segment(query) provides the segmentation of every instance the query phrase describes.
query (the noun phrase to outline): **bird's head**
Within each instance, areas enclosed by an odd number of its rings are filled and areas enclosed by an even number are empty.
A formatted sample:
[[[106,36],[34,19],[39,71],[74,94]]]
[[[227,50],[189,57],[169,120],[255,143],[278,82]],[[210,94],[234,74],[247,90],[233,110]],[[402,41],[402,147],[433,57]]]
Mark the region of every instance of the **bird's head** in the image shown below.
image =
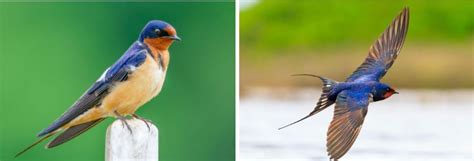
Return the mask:
[[[394,89],[389,86],[385,84],[380,84],[376,86],[374,90],[373,100],[376,101],[383,100],[387,98],[388,98],[394,94],[398,94],[398,92],[394,90]]]
[[[176,31],[173,26],[163,21],[157,20],[153,20],[149,22],[148,22],[144,28],[143,29],[139,37],[139,41],[159,50],[164,50],[168,49],[172,42],[176,40],[180,41],[181,40],[177,35]]]

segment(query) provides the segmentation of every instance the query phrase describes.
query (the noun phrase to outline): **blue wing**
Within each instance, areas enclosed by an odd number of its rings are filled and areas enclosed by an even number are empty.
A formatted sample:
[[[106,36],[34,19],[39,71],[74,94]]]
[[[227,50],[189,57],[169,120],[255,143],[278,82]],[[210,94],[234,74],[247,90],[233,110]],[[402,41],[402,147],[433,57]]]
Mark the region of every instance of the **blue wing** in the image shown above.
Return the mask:
[[[362,65],[358,67],[346,81],[346,82],[367,81],[378,81],[385,75],[388,70],[392,65],[397,57],[401,48],[402,47],[407,33],[409,20],[409,12],[408,8],[404,8],[402,12],[397,16],[391,24],[379,38],[370,48],[368,56],[365,60]]]
[[[148,50],[142,45],[137,42],[135,42],[126,52],[123,56],[110,67],[104,73],[78,100],[61,116],[48,127],[40,132],[37,136],[40,137],[52,132],[56,130],[90,109],[97,106],[101,102],[104,97],[108,95],[110,87],[117,82],[126,81],[128,77],[133,71],[132,69],[139,67],[145,60],[147,54],[149,54]]]
[[[359,93],[358,91],[346,90],[340,93],[336,99],[335,112],[327,133],[327,149],[330,159],[334,159],[336,160],[342,157],[350,148],[352,146],[360,131],[365,117],[366,116],[370,97],[369,93]]]

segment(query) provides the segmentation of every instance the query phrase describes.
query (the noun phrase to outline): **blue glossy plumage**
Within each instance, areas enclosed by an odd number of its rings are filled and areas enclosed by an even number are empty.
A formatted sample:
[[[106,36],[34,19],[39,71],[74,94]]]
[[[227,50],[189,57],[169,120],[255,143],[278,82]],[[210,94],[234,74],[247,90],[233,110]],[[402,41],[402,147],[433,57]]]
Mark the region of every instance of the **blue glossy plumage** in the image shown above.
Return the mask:
[[[121,58],[114,63],[105,73],[103,78],[98,80],[83,95],[59,118],[53,122],[50,126],[42,130],[42,131],[36,135],[40,137],[45,135],[56,130],[80,115],[99,104],[102,98],[104,98],[107,94],[109,87],[116,82],[119,82],[124,80],[130,72],[130,68],[135,68],[141,65],[145,60],[147,53],[146,46],[138,42],[134,42],[131,46],[124,54]]]
[[[371,47],[368,55],[364,62],[343,82],[333,83],[328,87],[328,82],[336,82],[323,77],[307,74],[306,75],[317,77],[324,81],[323,93],[318,101],[317,105],[310,114],[299,120],[282,128],[292,125],[305,119],[325,109],[329,106],[335,103],[334,115],[327,133],[327,150],[330,160],[336,161],[344,155],[348,151],[355,141],[360,131],[368,110],[368,106],[370,102],[383,100],[389,97],[393,94],[398,93],[385,83],[380,83],[380,79],[384,76],[393,64],[398,55],[403,44],[408,30],[409,13],[408,8],[404,8],[401,13],[397,16],[385,31]]]
[[[158,29],[162,31],[165,31],[168,26],[170,26],[169,24],[163,21],[157,20],[153,20],[149,22],[148,22],[143,29],[140,35],[138,40],[142,43],[145,38],[156,38],[160,36],[168,36],[170,35],[166,32],[160,32],[158,33],[154,30]]]

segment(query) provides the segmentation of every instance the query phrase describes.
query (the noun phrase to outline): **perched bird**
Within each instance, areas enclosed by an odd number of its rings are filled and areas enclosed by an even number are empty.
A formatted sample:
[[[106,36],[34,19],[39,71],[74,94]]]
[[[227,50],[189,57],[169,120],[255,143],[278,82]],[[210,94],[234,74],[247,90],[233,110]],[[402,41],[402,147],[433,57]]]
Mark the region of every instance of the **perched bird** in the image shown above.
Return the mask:
[[[371,47],[368,55],[364,62],[347,78],[345,82],[339,82],[320,76],[309,74],[298,74],[298,76],[310,76],[320,78],[323,82],[323,90],[315,108],[309,115],[295,122],[280,128],[281,129],[297,123],[314,115],[325,109],[335,103],[335,111],[327,133],[327,150],[330,160],[336,161],[344,155],[352,146],[360,131],[368,110],[369,103],[383,100],[393,95],[398,93],[388,85],[380,82],[381,79],[392,65],[397,57],[404,42],[407,33],[409,20],[409,8],[404,8],[400,14],[394,19],[390,26],[386,29],[375,43]]]
[[[132,132],[125,119],[129,115],[142,120],[148,125],[147,121],[135,114],[136,110],[154,97],[160,92],[164,82],[169,62],[169,54],[168,49],[173,42],[180,39],[177,35],[176,30],[169,24],[163,21],[155,20],[148,22],[141,32],[138,39],[129,48],[113,65],[109,67],[91,87],[60,117],[49,126],[40,132],[37,136],[43,137],[16,155],[19,156],[37,144],[59,132],[63,132],[45,146],[51,148],[57,146],[66,142],[81,134],[102,121],[107,117],[115,117],[123,121],[124,125]]]

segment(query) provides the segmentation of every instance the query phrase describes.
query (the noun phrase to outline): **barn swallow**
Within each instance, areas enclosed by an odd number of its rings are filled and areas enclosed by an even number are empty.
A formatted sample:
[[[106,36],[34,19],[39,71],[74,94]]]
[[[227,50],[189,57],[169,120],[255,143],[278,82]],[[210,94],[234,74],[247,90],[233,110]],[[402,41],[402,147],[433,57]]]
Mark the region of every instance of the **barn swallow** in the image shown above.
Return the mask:
[[[125,119],[130,115],[135,118],[143,120],[148,125],[146,120],[135,114],[135,111],[141,106],[159,94],[162,88],[165,78],[169,62],[169,54],[168,49],[175,40],[180,40],[173,26],[163,21],[153,20],[145,25],[138,38],[118,60],[104,72],[100,77],[70,108],[48,127],[43,130],[37,135],[40,139],[16,155],[19,156],[39,143],[57,133],[61,132],[57,137],[46,145],[46,148],[53,148],[70,140],[91,128],[108,117],[115,117],[121,120],[131,133],[132,132]]]
[[[301,119],[297,121],[280,128],[282,129],[306,119],[318,113],[335,103],[335,111],[327,133],[327,144],[326,144],[328,155],[330,159],[336,161],[342,157],[348,151],[355,141],[360,131],[368,110],[369,103],[384,100],[397,93],[393,88],[386,84],[380,82],[381,79],[392,65],[397,57],[404,42],[407,33],[409,20],[409,8],[404,8],[401,12],[392,22],[389,26],[371,47],[368,55],[363,63],[347,78],[345,82],[339,82],[320,76],[309,74],[297,74],[297,76],[310,76],[319,78],[323,83],[322,93],[313,111]]]

